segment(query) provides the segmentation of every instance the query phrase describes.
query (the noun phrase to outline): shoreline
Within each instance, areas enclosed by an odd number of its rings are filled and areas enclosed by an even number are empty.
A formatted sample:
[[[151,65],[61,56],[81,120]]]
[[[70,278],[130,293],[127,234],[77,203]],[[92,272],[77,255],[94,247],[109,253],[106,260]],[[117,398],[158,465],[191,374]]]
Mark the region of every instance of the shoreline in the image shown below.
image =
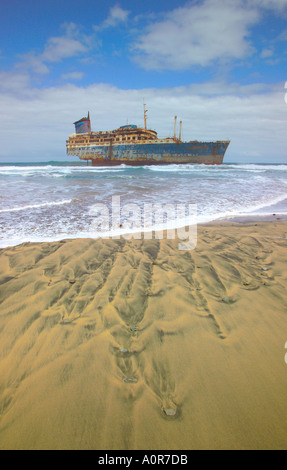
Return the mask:
[[[267,223],[265,224],[276,222],[283,222],[287,221],[287,213],[283,213],[263,214],[247,214],[243,215],[231,216],[227,218],[218,219],[208,222],[204,224],[198,224],[201,225],[212,225],[233,223],[244,224]]]
[[[163,228],[163,230],[159,229],[153,230],[146,229],[145,231],[137,232],[139,231],[118,233],[111,235],[93,237],[86,233],[79,237],[71,235],[67,237],[65,235],[45,240],[27,240],[15,242],[15,244],[1,246],[1,239],[0,242],[0,251],[10,248],[17,247],[28,244],[35,244],[58,243],[70,240],[84,240],[89,239],[94,241],[102,239],[109,240],[124,239],[132,236],[141,233],[142,239],[145,235],[152,233],[153,235],[153,239],[155,239],[155,233],[162,232],[166,233],[168,229],[176,232],[184,229],[184,225],[178,227],[172,227],[169,229]],[[200,222],[196,224],[196,227],[219,225],[232,224],[236,223],[241,224],[269,223],[282,221],[287,221],[287,212],[278,212],[271,214],[272,213],[259,214],[259,213],[239,215],[234,215],[226,217],[219,217],[213,220],[205,222]]]
[[[192,251],[178,251],[178,240],[68,239],[57,242],[29,243],[0,250],[0,449],[186,450],[195,449],[287,449],[286,410],[287,367],[284,360],[287,337],[286,296],[287,222],[272,215],[272,220],[228,220],[199,225],[197,245]]]

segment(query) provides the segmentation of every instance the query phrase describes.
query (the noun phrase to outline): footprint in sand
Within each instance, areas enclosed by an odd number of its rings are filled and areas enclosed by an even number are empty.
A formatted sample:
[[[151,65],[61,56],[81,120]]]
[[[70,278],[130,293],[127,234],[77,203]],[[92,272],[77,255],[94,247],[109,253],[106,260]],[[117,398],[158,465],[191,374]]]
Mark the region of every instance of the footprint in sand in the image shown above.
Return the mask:
[[[146,384],[154,393],[157,397],[161,405],[160,406],[164,416],[168,418],[177,417],[179,409],[175,401],[175,383],[172,378],[170,369],[168,364],[166,360],[158,361],[153,360],[153,366],[152,373],[150,377],[145,377]]]

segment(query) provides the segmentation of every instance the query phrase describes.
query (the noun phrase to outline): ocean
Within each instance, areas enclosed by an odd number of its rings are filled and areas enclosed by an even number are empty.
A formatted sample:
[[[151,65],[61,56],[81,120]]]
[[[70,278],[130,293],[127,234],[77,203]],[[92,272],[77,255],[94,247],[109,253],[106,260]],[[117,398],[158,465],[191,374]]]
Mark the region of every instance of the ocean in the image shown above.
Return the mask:
[[[26,242],[42,242],[55,241],[70,238],[97,238],[101,236],[114,236],[124,232],[135,230],[132,217],[128,217],[129,210],[134,210],[138,207],[143,215],[145,206],[150,208],[156,204],[169,209],[192,205],[196,210],[196,223],[204,223],[223,218],[229,218],[254,214],[287,214],[287,164],[224,164],[219,166],[183,165],[130,167],[124,166],[95,168],[80,164],[53,162],[51,163],[0,164],[0,248],[17,245]],[[183,221],[179,217],[171,221],[166,213],[160,225],[161,220],[153,221],[153,229],[159,227],[178,226]],[[112,221],[103,218],[103,214],[112,214],[114,201],[120,202],[120,219],[117,219],[118,226]],[[102,208],[101,215],[98,208]]]

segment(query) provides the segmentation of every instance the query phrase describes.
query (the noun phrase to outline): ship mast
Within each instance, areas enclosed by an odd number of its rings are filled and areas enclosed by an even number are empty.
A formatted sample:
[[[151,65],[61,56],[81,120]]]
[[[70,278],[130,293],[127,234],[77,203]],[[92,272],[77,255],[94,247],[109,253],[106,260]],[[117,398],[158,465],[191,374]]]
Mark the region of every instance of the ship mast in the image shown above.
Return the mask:
[[[174,140],[176,140],[176,128],[177,116],[175,116],[174,121]]]
[[[179,137],[179,141],[181,141],[181,135],[182,125],[182,121],[180,121]]]
[[[144,126],[146,131],[147,129],[147,115],[146,117],[147,112],[146,108],[146,104],[144,104]]]

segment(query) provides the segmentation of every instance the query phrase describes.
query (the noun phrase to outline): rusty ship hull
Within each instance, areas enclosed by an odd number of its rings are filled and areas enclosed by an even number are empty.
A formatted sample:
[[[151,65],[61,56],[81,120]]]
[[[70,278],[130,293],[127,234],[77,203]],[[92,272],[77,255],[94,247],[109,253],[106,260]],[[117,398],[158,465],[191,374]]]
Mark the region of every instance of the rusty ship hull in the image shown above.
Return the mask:
[[[197,141],[182,142],[180,137],[176,138],[176,130],[173,138],[159,139],[155,131],[144,128],[140,128],[135,125],[129,125],[123,126],[116,130],[104,132],[91,132],[89,113],[87,118],[83,118],[75,123],[76,133],[69,136],[69,140],[66,141],[67,154],[71,156],[76,156],[82,160],[91,161],[93,166],[114,166],[123,164],[134,166],[149,165],[172,164],[195,164],[218,165],[222,164],[224,156],[230,141],[203,142]]]
[[[183,164],[187,163],[192,164],[198,163],[214,165],[217,164],[222,164],[225,152],[226,152],[229,142],[200,142],[178,143],[160,143],[138,144],[98,146],[80,145],[69,149],[68,154],[79,157],[82,160],[91,160],[93,166],[111,166],[123,164],[135,166],[140,165],[173,164]]]

